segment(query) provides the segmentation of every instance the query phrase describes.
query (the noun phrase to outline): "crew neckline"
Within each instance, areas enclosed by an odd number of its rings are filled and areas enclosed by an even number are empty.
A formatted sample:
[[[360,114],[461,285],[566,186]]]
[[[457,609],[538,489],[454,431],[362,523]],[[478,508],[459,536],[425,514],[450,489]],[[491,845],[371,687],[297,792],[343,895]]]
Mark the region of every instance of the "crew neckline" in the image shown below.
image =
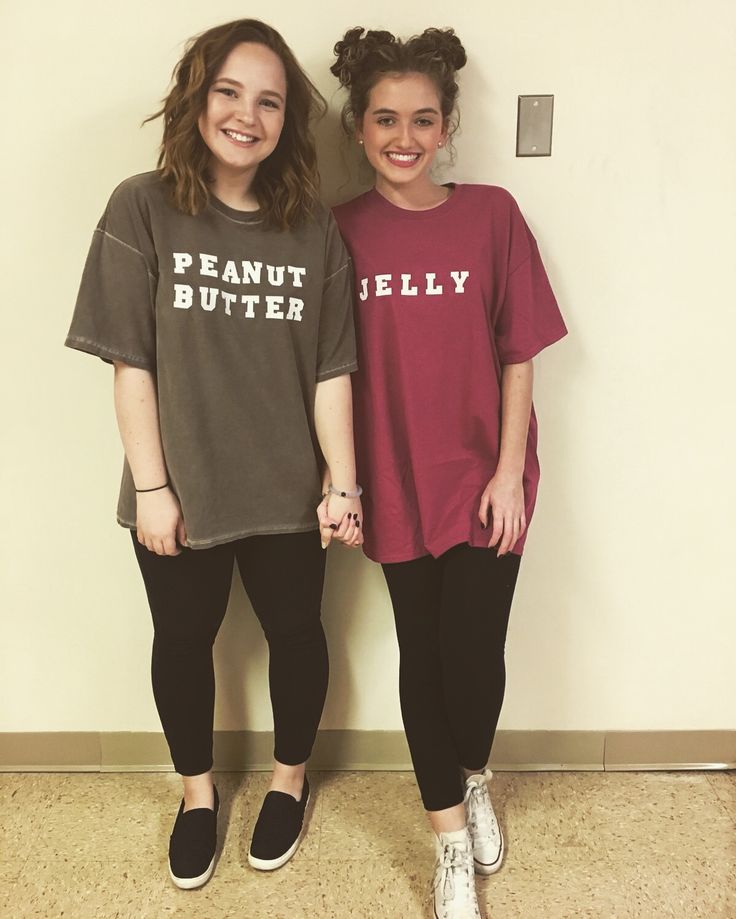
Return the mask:
[[[392,203],[379,192],[374,186],[368,193],[372,200],[384,213],[389,214],[395,219],[416,220],[422,220],[435,219],[440,216],[444,216],[456,206],[458,197],[461,197],[464,186],[458,183],[444,183],[443,187],[453,189],[452,194],[443,202],[429,209],[419,210],[404,208]]]
[[[247,211],[235,209],[227,205],[215,196],[214,194],[210,193],[209,198],[209,205],[214,209],[226,217],[238,223],[242,223],[246,224],[262,222],[263,216],[261,208],[254,211]]]

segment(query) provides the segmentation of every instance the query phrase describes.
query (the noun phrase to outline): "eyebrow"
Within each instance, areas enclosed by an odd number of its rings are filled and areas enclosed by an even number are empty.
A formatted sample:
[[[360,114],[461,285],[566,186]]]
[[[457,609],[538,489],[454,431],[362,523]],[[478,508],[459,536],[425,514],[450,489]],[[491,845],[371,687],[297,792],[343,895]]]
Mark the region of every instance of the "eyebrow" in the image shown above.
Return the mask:
[[[439,115],[439,112],[435,109],[431,107],[427,107],[416,110],[413,114],[415,115],[426,114],[432,114]],[[394,110],[387,108],[378,108],[373,111],[372,114],[385,114],[396,115],[399,113]]]
[[[243,84],[238,81],[231,78],[221,77],[214,81],[215,84],[220,83],[226,83],[234,86],[243,89]],[[272,90],[264,90],[259,94],[266,96],[274,97],[283,103],[284,100],[281,94]]]

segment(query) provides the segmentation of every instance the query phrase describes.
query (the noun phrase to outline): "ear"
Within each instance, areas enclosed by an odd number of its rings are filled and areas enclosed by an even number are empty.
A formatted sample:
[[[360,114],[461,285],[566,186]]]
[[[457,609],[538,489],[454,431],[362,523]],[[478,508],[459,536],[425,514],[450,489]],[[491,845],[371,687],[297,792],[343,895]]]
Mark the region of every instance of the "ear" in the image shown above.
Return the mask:
[[[449,118],[446,118],[443,123],[442,132],[439,139],[438,146],[445,147],[449,138],[450,127],[450,123]]]
[[[360,121],[356,121],[355,126],[355,138],[358,143],[362,144],[364,139],[363,126],[362,118]]]

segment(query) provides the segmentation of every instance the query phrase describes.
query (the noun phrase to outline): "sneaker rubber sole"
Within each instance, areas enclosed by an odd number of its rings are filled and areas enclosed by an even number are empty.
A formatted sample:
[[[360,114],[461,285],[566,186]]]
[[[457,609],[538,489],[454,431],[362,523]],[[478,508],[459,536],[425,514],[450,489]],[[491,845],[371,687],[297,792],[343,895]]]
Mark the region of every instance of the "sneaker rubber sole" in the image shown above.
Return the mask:
[[[474,858],[474,865],[475,873],[482,876],[490,876],[496,873],[502,867],[503,859],[505,852],[505,839],[501,830],[501,846],[498,857],[495,862],[489,864],[481,862]]]
[[[266,871],[276,870],[288,862],[296,852],[306,831],[307,821],[307,813],[309,806],[311,795],[311,790],[305,805],[303,824],[299,834],[290,848],[280,856],[274,859],[259,859],[252,855],[249,850],[247,859],[250,866],[257,870]]]
[[[210,878],[214,870],[215,860],[215,856],[213,856],[212,861],[204,873],[199,876],[191,878],[179,878],[173,872],[169,862],[169,872],[171,879],[176,886],[181,889],[194,889],[204,885]]]

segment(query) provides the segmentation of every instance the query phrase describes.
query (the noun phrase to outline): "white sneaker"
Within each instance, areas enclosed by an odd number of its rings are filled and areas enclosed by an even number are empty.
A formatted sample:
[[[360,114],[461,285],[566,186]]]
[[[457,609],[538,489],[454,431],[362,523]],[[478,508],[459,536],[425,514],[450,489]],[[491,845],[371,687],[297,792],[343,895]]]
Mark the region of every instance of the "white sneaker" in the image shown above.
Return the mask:
[[[486,768],[482,774],[472,775],[466,781],[465,801],[469,832],[471,837],[475,870],[480,875],[491,875],[501,868],[504,852],[504,838],[493,809],[488,790],[487,783],[492,777],[492,772]]]
[[[472,845],[467,828],[462,830],[440,834],[435,839],[437,859],[433,889],[435,919],[481,919],[476,895],[473,865]]]

